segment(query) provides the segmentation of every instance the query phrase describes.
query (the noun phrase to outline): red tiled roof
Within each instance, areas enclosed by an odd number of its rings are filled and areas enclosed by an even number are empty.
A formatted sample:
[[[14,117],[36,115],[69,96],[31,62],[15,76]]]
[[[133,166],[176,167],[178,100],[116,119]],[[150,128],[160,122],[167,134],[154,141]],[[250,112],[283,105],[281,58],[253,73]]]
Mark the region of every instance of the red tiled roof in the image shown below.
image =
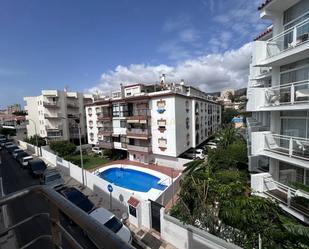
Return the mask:
[[[136,208],[138,205],[140,201],[137,199],[131,196],[127,202],[128,204]]]
[[[273,0],[265,0],[265,2],[261,4],[258,8],[259,12],[261,10]]]
[[[265,31],[257,36],[254,40],[255,41],[259,40],[260,39],[266,35],[272,32],[273,31],[273,27],[269,28]]]

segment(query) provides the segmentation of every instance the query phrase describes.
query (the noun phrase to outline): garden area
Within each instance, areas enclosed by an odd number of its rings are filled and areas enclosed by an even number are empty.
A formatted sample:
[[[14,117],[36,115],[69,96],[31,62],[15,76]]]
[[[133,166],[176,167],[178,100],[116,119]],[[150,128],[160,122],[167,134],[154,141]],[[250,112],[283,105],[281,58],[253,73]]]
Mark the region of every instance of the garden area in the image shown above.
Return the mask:
[[[176,204],[170,209],[170,214],[184,223],[195,226],[223,239],[244,248],[249,249],[259,248],[259,238],[263,249],[285,248],[290,249],[300,249],[309,248],[309,227],[301,223],[293,217],[283,211],[276,203],[269,199],[251,195],[250,182],[250,177],[247,164],[248,162],[246,142],[234,127],[227,127],[218,132],[214,140],[217,144],[217,149],[208,149],[208,156],[206,160],[196,160],[187,164],[184,172],[184,176],[181,182],[181,187]]]
[[[76,145],[67,141],[55,141],[50,144],[50,148],[59,156],[72,163],[76,165],[81,166],[80,152],[76,150]],[[85,169],[89,170],[105,164],[110,162],[110,161],[114,160],[112,153],[108,150],[102,152],[102,154],[97,154],[88,149],[89,150],[83,150],[83,163],[84,169]]]

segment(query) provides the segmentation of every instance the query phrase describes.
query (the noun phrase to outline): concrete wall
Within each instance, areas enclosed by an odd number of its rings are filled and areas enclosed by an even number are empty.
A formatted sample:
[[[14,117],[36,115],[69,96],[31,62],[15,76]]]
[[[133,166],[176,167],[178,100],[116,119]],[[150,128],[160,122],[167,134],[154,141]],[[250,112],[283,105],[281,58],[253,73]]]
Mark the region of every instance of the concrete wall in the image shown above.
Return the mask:
[[[233,244],[227,242],[217,237],[202,230],[197,228],[190,225],[184,225],[181,221],[164,213],[164,209],[162,207],[161,212],[161,238],[170,243],[179,249],[241,249],[241,248]]]
[[[171,157],[159,155],[154,155],[154,162],[155,164],[167,166],[175,169],[179,169],[181,170],[184,168],[183,165],[191,161],[193,161],[192,160],[180,158],[175,157]]]

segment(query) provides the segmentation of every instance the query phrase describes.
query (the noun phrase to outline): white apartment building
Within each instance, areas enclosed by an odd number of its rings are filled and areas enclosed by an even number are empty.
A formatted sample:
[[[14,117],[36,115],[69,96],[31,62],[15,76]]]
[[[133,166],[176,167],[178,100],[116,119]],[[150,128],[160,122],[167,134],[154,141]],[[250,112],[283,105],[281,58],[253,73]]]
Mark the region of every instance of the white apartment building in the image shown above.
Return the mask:
[[[33,97],[23,97],[26,104],[25,109],[28,114],[25,118],[28,120],[27,131],[29,137],[36,134],[49,140],[69,140],[74,141],[78,139],[78,123],[80,123],[81,131],[81,136],[83,140],[86,140],[86,133],[85,112],[84,105],[93,102],[93,96],[88,94],[88,95],[76,92],[72,92],[55,90],[42,90],[41,95]]]
[[[304,222],[309,223],[309,207],[301,206],[295,197],[300,196],[304,198],[309,198],[309,194],[303,190],[304,186],[309,186],[309,41],[309,0],[268,0],[259,7],[261,18],[270,19],[273,25],[270,27],[253,42],[252,61],[250,67],[250,73],[247,96],[248,100],[247,111],[252,112],[252,118],[247,119],[248,134],[249,170],[254,173],[251,177],[252,187],[256,194],[272,198],[278,202],[282,208]]]
[[[89,143],[102,148],[120,150],[129,160],[147,163],[155,163],[175,167],[180,165],[177,157],[191,148],[195,148],[217,131],[221,123],[221,106],[214,101],[203,92],[195,88],[182,84],[168,84],[163,81],[159,84],[150,85],[138,84],[126,86],[122,86],[120,92],[114,92],[112,97],[103,101],[97,102],[86,106],[86,112],[88,139]]]

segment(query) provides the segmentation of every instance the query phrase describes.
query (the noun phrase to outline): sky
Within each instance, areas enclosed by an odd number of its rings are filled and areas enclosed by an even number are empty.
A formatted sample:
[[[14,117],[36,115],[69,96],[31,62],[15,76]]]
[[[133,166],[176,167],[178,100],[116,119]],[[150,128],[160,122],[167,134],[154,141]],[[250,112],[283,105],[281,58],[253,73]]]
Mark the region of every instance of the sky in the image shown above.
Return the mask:
[[[39,95],[42,89],[62,89],[66,87],[72,91],[97,92],[108,95],[114,90],[119,88],[120,83],[126,84],[135,83],[157,83],[161,74],[165,73],[168,82],[177,82],[184,78],[186,84],[193,85],[207,92],[246,86],[251,49],[250,42],[267,27],[268,23],[259,19],[257,8],[261,0],[120,0],[1,0],[0,7],[0,109],[14,103],[24,104],[23,97]]]

